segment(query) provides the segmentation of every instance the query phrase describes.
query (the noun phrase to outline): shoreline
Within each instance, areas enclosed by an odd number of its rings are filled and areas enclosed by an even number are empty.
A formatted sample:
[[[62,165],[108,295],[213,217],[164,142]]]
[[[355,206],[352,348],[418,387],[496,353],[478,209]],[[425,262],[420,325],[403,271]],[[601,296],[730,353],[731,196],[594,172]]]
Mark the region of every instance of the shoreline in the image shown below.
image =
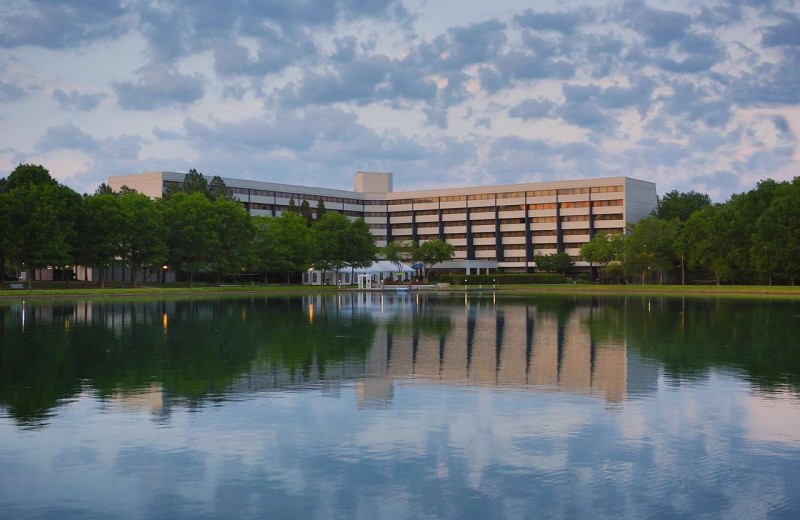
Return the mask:
[[[800,299],[800,286],[730,286],[628,285],[624,286],[580,285],[507,285],[498,287],[470,285],[436,289],[425,289],[408,291],[415,293],[473,293],[488,292],[504,294],[559,294],[625,296],[634,295],[711,297],[731,297],[754,298],[775,297],[787,299]],[[102,298],[179,297],[275,294],[297,294],[323,292],[359,292],[358,288],[329,286],[304,286],[295,285],[261,287],[239,286],[215,287],[178,287],[170,288],[146,286],[135,288],[88,288],[84,287],[40,289],[0,289],[0,301],[39,299]],[[373,289],[362,292],[377,292],[394,293],[396,289]]]

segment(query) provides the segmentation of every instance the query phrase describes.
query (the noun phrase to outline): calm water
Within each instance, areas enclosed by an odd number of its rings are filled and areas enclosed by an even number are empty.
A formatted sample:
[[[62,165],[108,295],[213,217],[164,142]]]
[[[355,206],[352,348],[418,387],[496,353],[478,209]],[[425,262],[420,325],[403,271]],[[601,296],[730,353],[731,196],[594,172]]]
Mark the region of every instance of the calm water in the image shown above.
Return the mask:
[[[800,518],[800,302],[639,298],[503,297],[470,293],[469,297],[350,295],[130,302],[0,303],[0,515],[4,518],[477,518]]]

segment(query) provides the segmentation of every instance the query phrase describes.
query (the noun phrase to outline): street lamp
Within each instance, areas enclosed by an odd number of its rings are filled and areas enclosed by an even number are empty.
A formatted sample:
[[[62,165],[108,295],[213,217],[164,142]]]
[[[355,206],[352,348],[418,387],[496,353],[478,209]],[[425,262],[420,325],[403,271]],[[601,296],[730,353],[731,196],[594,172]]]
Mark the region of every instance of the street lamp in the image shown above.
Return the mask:
[[[166,276],[168,268],[168,265],[162,265],[162,285],[165,286],[166,284]]]

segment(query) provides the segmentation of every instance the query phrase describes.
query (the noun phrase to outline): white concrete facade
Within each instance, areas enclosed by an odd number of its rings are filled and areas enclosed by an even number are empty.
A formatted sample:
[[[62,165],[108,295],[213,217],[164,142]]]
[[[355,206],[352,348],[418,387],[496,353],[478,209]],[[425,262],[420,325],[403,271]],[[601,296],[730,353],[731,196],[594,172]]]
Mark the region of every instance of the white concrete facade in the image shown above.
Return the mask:
[[[634,223],[650,214],[657,204],[655,183],[622,176],[503,185],[392,192],[392,174],[387,172],[356,172],[354,191],[301,186],[228,178],[222,179],[252,215],[279,215],[293,199],[297,205],[306,199],[313,209],[322,200],[327,210],[341,212],[353,219],[364,217],[380,247],[393,240],[411,240],[419,242],[440,238],[457,247],[454,260],[438,267],[443,269],[477,273],[502,268],[511,273],[535,269],[533,258],[536,253],[567,252],[580,267],[586,265],[578,259],[580,247],[598,232],[624,233],[628,224]],[[180,183],[186,174],[174,172],[153,172],[109,178],[109,186],[116,190],[125,185],[153,197],[159,196],[170,183]]]

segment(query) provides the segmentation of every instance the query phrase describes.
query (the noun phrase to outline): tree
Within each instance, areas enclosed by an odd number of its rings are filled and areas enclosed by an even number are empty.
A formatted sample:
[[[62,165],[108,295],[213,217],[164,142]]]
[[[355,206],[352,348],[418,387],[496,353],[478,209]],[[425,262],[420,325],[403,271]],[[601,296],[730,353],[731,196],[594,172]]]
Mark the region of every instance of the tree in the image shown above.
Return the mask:
[[[455,254],[456,247],[441,240],[437,239],[426,241],[413,251],[413,260],[422,264],[425,282],[428,281],[430,269],[435,265],[451,260]]]
[[[108,267],[122,251],[123,231],[127,223],[123,212],[120,198],[109,194],[96,194],[85,198],[76,225],[77,235],[75,257],[76,263],[97,269],[101,286],[104,287],[105,279],[105,272]]]
[[[215,251],[213,264],[217,274],[218,283],[222,274],[227,273],[237,272],[248,263],[251,243],[254,232],[251,219],[242,206],[237,202],[221,199],[217,199],[213,206],[214,227],[218,237],[219,248]]]
[[[739,232],[732,223],[731,213],[731,207],[724,205],[714,205],[696,212],[687,221],[682,231],[681,239],[687,246],[687,261],[689,268],[704,268],[712,273],[718,286],[724,280],[730,280],[735,270],[734,257],[731,250],[728,246],[733,242],[731,238]]]
[[[2,285],[6,269],[6,260],[8,252],[14,249],[14,242],[16,237],[16,233],[12,232],[11,214],[11,210],[13,202],[8,194],[4,193],[4,186],[0,186],[0,229],[8,231],[0,233],[0,285]],[[5,184],[5,179],[0,179],[3,185]]]
[[[52,183],[38,184],[31,183],[18,185],[6,195],[6,217],[16,236],[10,244],[9,256],[25,266],[28,274],[29,288],[31,287],[35,269],[50,266],[62,266],[70,262],[74,238],[74,226],[81,197],[68,188]]]
[[[534,261],[537,268],[546,272],[559,272],[565,276],[568,270],[574,266],[574,262],[568,254],[564,253],[546,254],[538,253],[534,255]]]
[[[319,199],[316,209],[316,214],[315,216],[317,221],[321,220],[323,216],[324,216],[326,212],[326,208],[323,201]]]
[[[404,265],[413,261],[415,245],[412,240],[397,240],[389,243],[380,250],[386,260],[394,264],[397,268],[398,273],[402,271]]]
[[[751,253],[754,258],[755,267],[767,277],[771,286],[774,274],[786,276],[792,286],[800,273],[800,203],[800,178],[796,178],[793,184],[784,184],[780,194],[773,199],[768,207],[757,220],[751,247]]]
[[[299,215],[299,210],[295,201],[292,197],[289,201],[286,211],[287,212],[298,213]]]
[[[299,214],[306,220],[307,226],[311,227],[314,221],[313,215],[313,211],[308,201],[304,200],[301,204],[299,208]]]
[[[169,263],[175,267],[186,271],[189,276],[189,286],[193,288],[194,274],[209,267],[214,259],[214,252],[220,248],[219,239],[215,226],[213,206],[209,199],[199,193],[188,195],[181,193],[176,193],[163,201],[164,221],[167,227],[167,242],[169,254]]]
[[[665,220],[651,216],[641,220],[631,227],[631,233],[627,239],[626,259],[631,267],[642,273],[642,283],[644,283],[646,272],[655,267],[659,272],[659,281],[663,284],[663,273],[672,269],[677,261],[675,249],[675,244],[678,232],[677,220]]]
[[[306,227],[305,220],[298,214],[293,212],[284,212],[278,217],[254,217],[255,236],[254,241],[254,254],[257,267],[267,272],[278,272],[286,274],[288,284],[291,280],[291,275],[309,268],[316,257],[316,235],[314,229]]]
[[[349,219],[340,213],[334,212],[327,212],[320,221],[314,223],[317,245],[316,257],[314,261],[314,266],[322,271],[323,284],[326,271],[333,270],[337,272],[347,264],[346,251],[347,235],[350,225]]]
[[[206,192],[207,197],[213,202],[220,201],[230,201],[235,200],[230,190],[226,185],[223,179],[218,176],[214,176],[208,186]]]
[[[377,250],[374,237],[370,231],[369,226],[362,217],[352,222],[349,222],[345,233],[343,245],[343,256],[346,265],[350,266],[351,270],[351,282],[353,279],[354,268],[367,267],[373,264],[376,260]]]
[[[101,183],[96,190],[95,189],[94,195],[115,195],[115,193],[108,184],[104,183]]]
[[[208,197],[208,182],[204,175],[200,173],[195,169],[191,168],[185,176],[182,185],[182,191],[189,195],[196,193],[200,193],[207,197]]]
[[[691,215],[695,212],[705,208],[711,206],[711,199],[707,194],[691,191],[682,193],[674,190],[658,198],[657,208],[653,211],[653,215],[661,219],[670,220],[675,219],[681,222],[687,221]]]
[[[580,250],[580,256],[586,261],[590,263],[590,267],[596,265],[602,274],[601,279],[607,275],[606,270],[608,264],[616,259],[617,255],[615,240],[612,235],[601,232],[594,235],[590,241],[582,246]]]
[[[158,205],[151,199],[145,195],[137,193],[127,193],[120,198],[121,208],[124,221],[122,228],[121,249],[121,255],[127,262],[130,268],[130,281],[135,287],[136,283],[136,273],[138,269],[146,270],[156,265],[161,265],[167,256],[167,248],[164,238],[165,232],[163,215]]]
[[[58,185],[58,182],[52,177],[47,169],[40,165],[26,164],[20,164],[10,173],[5,183],[5,191],[10,192],[20,187],[32,185]]]

